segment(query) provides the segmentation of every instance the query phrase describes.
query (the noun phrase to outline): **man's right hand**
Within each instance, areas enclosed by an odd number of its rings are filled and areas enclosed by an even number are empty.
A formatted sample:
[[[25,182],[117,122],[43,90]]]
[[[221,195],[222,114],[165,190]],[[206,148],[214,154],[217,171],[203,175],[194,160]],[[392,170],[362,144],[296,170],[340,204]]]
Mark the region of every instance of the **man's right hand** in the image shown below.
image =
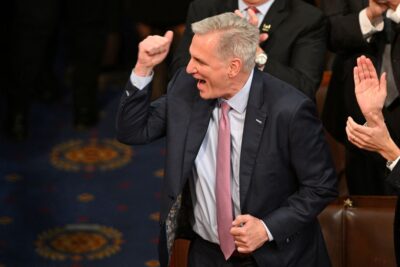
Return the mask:
[[[173,31],[167,31],[164,36],[152,35],[149,36],[139,43],[139,47],[138,58],[136,65],[134,69],[135,74],[139,76],[149,76],[152,72],[154,67],[165,59],[169,51],[172,42],[173,36]]]

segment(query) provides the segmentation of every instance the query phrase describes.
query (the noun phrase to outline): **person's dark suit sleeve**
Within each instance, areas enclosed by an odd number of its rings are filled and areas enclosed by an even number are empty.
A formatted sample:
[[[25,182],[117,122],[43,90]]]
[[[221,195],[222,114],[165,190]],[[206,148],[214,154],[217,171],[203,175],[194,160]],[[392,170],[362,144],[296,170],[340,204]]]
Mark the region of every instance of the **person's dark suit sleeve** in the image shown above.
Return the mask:
[[[295,113],[287,118],[288,122],[288,145],[290,148],[290,157],[291,167],[297,178],[298,190],[288,197],[286,202],[279,208],[266,216],[263,220],[266,224],[273,236],[278,246],[283,245],[303,229],[309,223],[315,221],[316,217],[326,206],[330,202],[337,196],[337,178],[333,163],[323,133],[322,126],[316,115],[315,107],[309,99],[298,103]],[[283,121],[280,123],[287,123]]]
[[[304,93],[312,99],[315,99],[316,92],[319,87],[324,68],[326,51],[327,49],[327,20],[322,14],[318,15],[314,13],[312,14],[316,16],[312,23],[301,33],[293,43],[289,51],[285,51],[290,54],[290,60],[288,64],[284,64],[274,58],[274,54],[270,54],[266,65],[264,71],[271,74],[276,77],[289,83]]]
[[[166,96],[161,97],[155,101],[150,102],[151,92],[151,83],[141,90],[138,89],[132,85],[130,81],[129,81],[126,86],[125,90],[129,92],[129,96],[124,92],[121,98],[116,120],[116,125],[117,139],[121,142],[127,144],[145,144],[164,136],[166,131]]]
[[[363,36],[361,30],[359,19],[359,13],[362,9],[361,2],[360,3],[359,11],[355,12],[356,11],[350,9],[349,5],[350,1],[346,0],[321,0],[321,8],[328,18],[329,22],[329,40],[328,45],[330,50],[334,52],[347,52],[352,49],[356,49],[368,46],[368,43]]]
[[[389,174],[386,181],[398,192],[400,193],[400,162],[397,162],[396,166],[394,168]]]

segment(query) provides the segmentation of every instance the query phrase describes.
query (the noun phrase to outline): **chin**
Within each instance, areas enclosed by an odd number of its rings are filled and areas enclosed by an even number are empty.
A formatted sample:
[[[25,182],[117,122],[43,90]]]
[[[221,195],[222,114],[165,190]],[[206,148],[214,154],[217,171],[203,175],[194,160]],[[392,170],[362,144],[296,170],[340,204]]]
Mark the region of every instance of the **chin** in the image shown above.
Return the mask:
[[[199,92],[201,98],[205,100],[211,99],[210,98],[210,96],[204,93],[203,94],[200,90],[200,94]]]

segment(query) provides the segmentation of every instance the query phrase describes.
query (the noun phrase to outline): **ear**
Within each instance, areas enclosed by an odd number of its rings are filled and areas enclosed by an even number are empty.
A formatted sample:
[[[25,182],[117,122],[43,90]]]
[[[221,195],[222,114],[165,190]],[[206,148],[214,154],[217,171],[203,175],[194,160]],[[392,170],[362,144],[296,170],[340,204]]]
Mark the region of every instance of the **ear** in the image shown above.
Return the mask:
[[[229,70],[228,74],[229,78],[232,78],[236,76],[241,71],[243,63],[241,59],[236,57],[232,59],[229,66]]]

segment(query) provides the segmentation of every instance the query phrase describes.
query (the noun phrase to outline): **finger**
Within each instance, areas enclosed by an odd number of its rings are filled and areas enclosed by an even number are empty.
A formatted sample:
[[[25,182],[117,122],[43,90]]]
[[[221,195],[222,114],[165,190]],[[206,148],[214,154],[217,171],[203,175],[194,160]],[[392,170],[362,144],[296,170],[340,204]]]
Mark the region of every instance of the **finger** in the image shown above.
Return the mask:
[[[351,134],[351,129],[347,126],[346,125],[345,129],[348,141],[349,141],[354,144],[354,139],[352,133]]]
[[[241,227],[243,227],[252,217],[250,215],[246,214],[247,215],[238,215],[232,223],[232,226]]]
[[[167,38],[169,44],[172,42],[174,34],[172,30],[171,32],[170,30],[166,32],[164,36],[166,38]]]
[[[238,246],[237,248],[238,252],[245,254],[251,253],[252,251],[247,247],[249,246]]]
[[[232,237],[234,237],[234,241],[237,246],[244,246],[246,243],[243,236],[239,235],[235,236]]]
[[[243,242],[234,240],[236,241],[234,241],[236,247],[239,248],[239,247],[243,248],[247,245]]]
[[[249,20],[250,24],[255,25],[253,26],[258,26],[258,18],[256,14],[253,10],[249,8],[247,11],[249,16]]]
[[[261,33],[259,39],[259,43],[261,43],[267,40],[269,36],[267,33]]]
[[[347,124],[346,124],[351,130],[353,134],[356,134],[356,132],[363,134],[367,134],[365,133],[369,130],[371,130],[366,127],[357,123],[350,117],[348,117]]]
[[[366,80],[367,79],[371,78],[370,76],[368,67],[366,63],[366,58],[365,56],[361,56],[360,61],[360,65],[362,70],[363,76],[364,76]]]
[[[365,63],[368,70],[368,72],[371,78],[374,79],[378,79],[377,73],[375,68],[372,62],[369,58],[365,58]]]
[[[234,11],[235,14],[242,18],[244,18],[244,14],[239,10],[238,9]]]
[[[356,87],[358,87],[360,83],[359,72],[358,68],[356,65],[353,69],[354,82]]]
[[[387,76],[386,72],[383,72],[380,79],[380,84],[379,88],[380,90],[384,90],[384,93],[387,94]]]
[[[148,54],[152,56],[153,55],[161,54],[167,52],[169,49],[173,37],[173,33],[172,31],[168,31],[163,37],[161,36],[152,36],[148,41],[150,44],[147,50]]]
[[[243,235],[243,231],[242,227],[238,226],[232,226],[230,230],[231,235],[235,236],[239,236]]]
[[[346,128],[346,134],[347,132],[349,138],[351,138],[351,141],[354,141],[364,146],[366,145],[370,145],[370,141],[367,141],[371,139],[371,133],[372,129],[358,124],[351,120],[348,120],[348,122]]]
[[[361,143],[362,141],[363,140],[357,137],[349,126],[345,126],[347,127],[345,128],[348,139],[350,142],[359,148],[365,149],[365,145],[364,147]]]
[[[366,79],[365,78],[365,77],[362,66],[361,57],[357,58],[357,74],[360,81],[361,82]]]

